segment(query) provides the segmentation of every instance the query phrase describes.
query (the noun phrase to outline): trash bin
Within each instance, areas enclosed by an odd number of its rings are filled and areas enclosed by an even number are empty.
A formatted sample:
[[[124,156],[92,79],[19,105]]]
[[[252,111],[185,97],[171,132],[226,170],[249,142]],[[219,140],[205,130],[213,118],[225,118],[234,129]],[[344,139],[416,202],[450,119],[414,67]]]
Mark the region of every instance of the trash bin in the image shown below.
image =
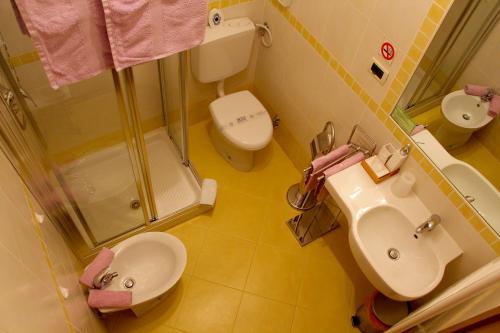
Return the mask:
[[[391,299],[376,291],[367,298],[366,302],[357,309],[356,315],[352,316],[352,323],[353,327],[357,327],[362,333],[376,333],[385,331],[408,315],[410,311],[410,304],[407,302],[400,302]]]

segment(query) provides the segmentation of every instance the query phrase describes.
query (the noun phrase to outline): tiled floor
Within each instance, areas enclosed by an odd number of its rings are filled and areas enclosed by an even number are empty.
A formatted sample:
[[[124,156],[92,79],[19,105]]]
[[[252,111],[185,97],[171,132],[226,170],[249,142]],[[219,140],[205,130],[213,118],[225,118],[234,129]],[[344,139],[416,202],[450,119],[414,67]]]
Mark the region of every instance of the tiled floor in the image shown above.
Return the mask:
[[[301,177],[275,141],[258,157],[255,169],[247,173],[238,172],[230,167],[216,152],[210,142],[207,131],[209,124],[204,122],[190,128],[191,157],[202,177],[215,178],[220,186],[215,210],[167,231],[182,239],[188,250],[188,263],[186,271],[180,283],[167,300],[138,320],[128,311],[106,318],[110,332],[247,332],[262,333],[307,332],[314,333],[355,331],[350,326],[350,316],[371,288],[354,261],[348,247],[346,229],[342,227],[303,248],[298,245],[285,224],[285,220],[297,213],[287,205],[285,198],[286,188]]]

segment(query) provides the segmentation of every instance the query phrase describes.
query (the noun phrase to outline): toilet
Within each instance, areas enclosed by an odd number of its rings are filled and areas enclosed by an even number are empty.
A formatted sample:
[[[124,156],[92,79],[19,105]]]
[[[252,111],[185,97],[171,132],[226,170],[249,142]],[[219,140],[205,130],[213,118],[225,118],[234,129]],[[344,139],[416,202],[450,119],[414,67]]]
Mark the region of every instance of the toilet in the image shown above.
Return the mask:
[[[266,109],[250,91],[242,91],[227,95],[224,92],[224,80],[244,70],[249,64],[255,33],[255,25],[248,17],[226,20],[220,25],[213,28],[207,26],[204,40],[201,45],[191,50],[191,66],[193,74],[197,80],[203,83],[218,82],[217,92],[219,98],[209,105],[209,110],[213,121],[213,125],[210,131],[210,136],[216,149],[229,164],[241,171],[249,171],[253,168],[255,152],[264,148],[271,142],[273,131],[272,121]]]
[[[185,269],[187,262],[187,255],[186,248],[180,240],[172,235],[162,232],[146,232],[130,237],[110,249],[116,254],[108,270],[110,272],[117,272],[118,274],[105,289],[112,291],[132,291],[132,303],[129,308],[139,317],[160,303],[179,281]],[[124,310],[127,308],[108,308],[99,310],[102,314]]]

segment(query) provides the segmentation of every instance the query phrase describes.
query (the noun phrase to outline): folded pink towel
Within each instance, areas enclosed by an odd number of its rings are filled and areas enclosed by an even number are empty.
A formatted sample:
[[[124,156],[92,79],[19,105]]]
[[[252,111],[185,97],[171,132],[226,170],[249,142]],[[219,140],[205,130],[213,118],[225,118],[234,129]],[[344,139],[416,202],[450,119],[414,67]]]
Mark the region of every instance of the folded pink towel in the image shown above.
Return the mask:
[[[90,290],[88,298],[88,305],[93,308],[120,308],[129,307],[132,303],[132,292],[128,291],[118,291],[98,290],[92,289],[94,290]]]
[[[106,26],[113,57],[115,68],[119,70],[141,63],[161,58],[195,47],[201,43],[204,37],[207,20],[208,0],[197,0],[193,1],[179,0],[158,1],[140,0],[133,1],[127,0],[102,0],[104,10]]]
[[[36,48],[50,84],[55,90],[59,87],[92,77],[108,69],[113,67],[111,53],[104,22],[104,15],[101,0],[94,0],[80,1],[74,0],[58,1],[36,0],[16,0],[17,7]]]
[[[360,162],[365,159],[365,155],[361,152],[357,152],[357,153],[341,162],[341,163],[335,165],[328,169],[323,172],[324,177],[318,185],[316,190],[317,200],[322,201],[327,195],[327,191],[323,188],[327,178],[347,168]]]
[[[464,88],[464,92],[468,95],[479,96],[483,96],[488,94],[490,88],[478,85],[466,84]]]
[[[343,145],[338,148],[325,155],[315,159],[311,163],[312,169],[311,174],[307,180],[305,186],[305,190],[309,191],[315,188],[317,184],[317,179],[328,165],[336,160],[345,156],[349,153],[349,145]]]
[[[425,126],[420,124],[418,125],[416,125],[413,129],[410,134],[412,136],[420,132],[425,129]]]
[[[83,273],[79,280],[83,284],[90,288],[94,287],[93,286],[93,281],[96,276],[106,268],[110,265],[114,257],[114,252],[107,248],[103,248],[92,262],[88,266]]]
[[[494,118],[500,114],[500,96],[495,94],[490,102],[488,111],[488,115]]]
[[[365,159],[365,155],[361,152],[357,153],[338,164],[331,167],[324,172],[325,178],[327,178],[359,162],[360,162]]]

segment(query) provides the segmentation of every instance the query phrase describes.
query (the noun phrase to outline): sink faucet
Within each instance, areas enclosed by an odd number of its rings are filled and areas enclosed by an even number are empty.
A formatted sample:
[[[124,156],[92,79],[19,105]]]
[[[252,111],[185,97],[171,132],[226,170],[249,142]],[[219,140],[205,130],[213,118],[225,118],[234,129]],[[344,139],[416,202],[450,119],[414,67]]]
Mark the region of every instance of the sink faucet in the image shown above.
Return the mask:
[[[108,285],[114,278],[118,276],[118,272],[107,272],[103,274],[102,273],[97,275],[93,282],[94,287],[97,289],[101,289]]]
[[[432,214],[426,221],[416,228],[416,233],[422,233],[425,231],[432,231],[441,221],[441,217],[436,214]]]
[[[484,102],[490,102],[492,99],[495,93],[496,92],[492,89],[488,89],[487,93],[485,95],[481,96],[481,101]]]

